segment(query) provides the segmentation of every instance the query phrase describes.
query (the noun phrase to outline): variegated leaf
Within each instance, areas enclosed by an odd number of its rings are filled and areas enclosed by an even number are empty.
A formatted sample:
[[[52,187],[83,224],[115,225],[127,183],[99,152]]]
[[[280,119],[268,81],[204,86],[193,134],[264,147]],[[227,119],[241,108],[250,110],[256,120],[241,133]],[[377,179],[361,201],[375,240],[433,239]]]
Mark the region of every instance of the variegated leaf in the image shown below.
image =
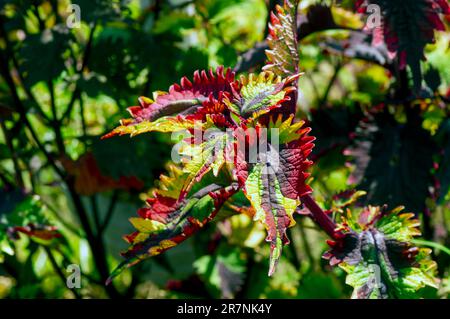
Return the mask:
[[[268,42],[270,49],[265,51],[268,59],[268,64],[263,69],[274,72],[275,74],[284,78],[297,74],[299,69],[299,60],[297,34],[297,8],[300,0],[285,0],[283,7],[276,5],[276,13],[272,12],[271,15],[271,21],[269,25],[269,31]]]
[[[280,77],[271,72],[263,72],[259,74],[251,74],[247,76],[241,76],[240,81],[240,90],[238,91],[234,89],[231,99],[225,99],[224,101],[232,112],[244,118],[256,118],[263,114],[267,113],[276,108],[280,107],[282,103],[289,100],[288,94],[296,89],[289,84],[297,79],[299,75],[292,76],[284,80]]]
[[[254,219],[264,224],[268,233],[266,240],[271,244],[271,253],[269,275],[274,273],[283,245],[290,243],[286,234],[286,229],[294,225],[293,213],[300,203],[300,197],[311,192],[306,180],[309,175],[306,171],[312,163],[307,158],[313,146],[312,142],[315,138],[308,136],[309,128],[302,129],[302,122],[292,124],[293,116],[282,122],[281,114],[278,120],[270,122],[270,134],[265,138],[261,132],[256,138],[251,136],[246,136],[246,132],[237,135],[236,175],[243,187],[246,195],[256,212]],[[252,149],[259,143],[259,151],[255,158],[251,158]],[[266,150],[261,153],[261,140],[266,139]],[[277,147],[273,138],[274,133],[276,135]],[[249,151],[244,151],[247,146]],[[271,143],[267,142],[270,137]]]
[[[145,259],[159,254],[177,245],[185,240],[191,235],[200,229],[207,223],[213,219],[224,202],[238,190],[237,186],[224,187],[216,184],[212,184],[205,187],[189,197],[179,201],[169,197],[161,197],[157,196],[148,201],[149,206],[138,211],[139,217],[135,217],[130,220],[137,230],[125,238],[130,245],[129,249],[122,254],[125,259],[113,272],[108,280],[107,284],[116,276],[122,272],[124,268],[132,266]]]
[[[212,69],[208,71],[195,71],[193,83],[185,77],[181,79],[180,84],[175,84],[170,87],[168,92],[155,92],[153,99],[142,97],[139,98],[139,106],[134,106],[127,109],[132,116],[132,119],[121,120],[121,125],[110,133],[105,135],[103,138],[108,138],[117,135],[129,134],[134,135],[152,131],[167,132],[172,132],[192,128],[196,120],[204,121],[204,117],[209,110],[213,113],[220,110],[210,108],[211,101],[219,100],[223,99],[224,94],[232,94],[232,87],[239,89],[239,82],[234,79],[234,73],[229,69],[224,73],[223,67],[218,67],[215,73]],[[201,109],[202,119],[195,114]]]
[[[189,139],[180,149],[180,154],[182,155],[183,167],[183,172],[187,173],[188,175],[184,183],[183,191],[187,191],[191,189],[192,184],[201,180],[204,175],[212,170],[214,176],[218,176],[219,170],[227,163],[227,158],[231,158],[232,154],[232,146],[230,137],[227,133],[219,130],[210,130],[205,133],[200,142],[196,143],[195,139]]]
[[[340,229],[344,232],[344,236],[336,241],[328,241],[332,248],[324,256],[333,265],[337,264],[348,273],[346,283],[355,288],[351,298],[365,299],[398,298],[415,298],[419,296],[418,291],[427,286],[436,287],[434,276],[436,265],[429,257],[431,250],[415,247],[411,242],[413,238],[420,235],[418,228],[420,222],[414,218],[414,214],[408,213],[402,213],[402,206],[390,211],[383,207],[374,207],[370,206],[353,211],[348,208],[341,217]]]

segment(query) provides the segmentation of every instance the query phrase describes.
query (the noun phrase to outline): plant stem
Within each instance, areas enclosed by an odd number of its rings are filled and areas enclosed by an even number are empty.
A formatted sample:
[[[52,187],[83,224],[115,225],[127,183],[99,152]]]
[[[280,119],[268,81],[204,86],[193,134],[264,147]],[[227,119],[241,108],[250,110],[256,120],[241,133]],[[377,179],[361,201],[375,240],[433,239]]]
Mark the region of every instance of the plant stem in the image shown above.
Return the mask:
[[[44,246],[44,250],[45,250],[47,255],[54,270],[58,276],[61,280],[63,284],[63,286],[66,286],[66,277],[61,270],[61,269],[56,261],[56,260],[53,254],[50,249],[50,248]],[[75,290],[77,289],[69,290],[73,293],[76,299],[82,299],[81,295]]]
[[[118,197],[118,193],[119,194],[117,190],[114,190],[105,216],[103,221],[99,230],[100,235],[101,234],[105,231],[111,220],[117,201]]]
[[[80,78],[83,76],[83,72],[87,65],[90,54],[92,48],[93,36],[97,25],[95,22],[91,29],[89,34],[87,43],[84,52],[82,60],[82,64],[79,70],[78,69],[78,74]],[[61,121],[63,121],[70,116],[71,113],[75,103],[77,99],[81,97],[81,92],[77,82],[76,82],[74,91],[73,92],[72,96],[67,108],[63,114],[61,118]]]
[[[336,225],[334,221],[320,208],[313,198],[309,195],[301,196],[301,201],[308,209],[311,213],[311,217],[330,237],[334,239],[340,239],[343,235],[341,231],[335,232]]]
[[[50,95],[51,105],[52,116],[53,118],[51,122],[51,125],[55,132],[55,138],[58,148],[61,153],[60,155],[65,155],[65,151],[64,142],[61,130],[61,124],[58,118],[57,114],[57,110],[55,98],[54,87],[52,80],[50,80],[47,84]]]
[[[8,86],[12,96],[16,109],[19,114],[22,121],[30,132],[33,139],[36,144],[46,158],[48,162],[62,179],[64,179],[65,175],[63,171],[59,168],[54,159],[47,151],[44,146],[40,141],[37,134],[34,129],[27,117],[26,110],[19,97],[16,90],[14,82],[9,72],[8,63],[6,58],[0,53],[0,72]]]
[[[10,133],[7,128],[3,120],[0,119],[0,126],[3,132],[5,138],[6,144],[11,154],[11,158],[13,163],[15,173],[15,177],[17,185],[22,189],[24,189],[24,183],[18,160],[19,160],[15,151],[12,138]]]
[[[330,93],[332,88],[343,65],[340,61],[339,61],[335,67],[335,69],[333,75],[330,80],[327,86],[323,96],[319,103],[319,107],[323,107],[328,99],[329,93]]]
[[[87,136],[87,128],[85,116],[84,111],[84,106],[83,99],[82,95],[80,95],[79,100],[79,109],[81,122],[82,128],[83,136]],[[86,148],[86,142],[84,142],[85,146]]]
[[[68,190],[72,200],[83,228],[85,231],[87,239],[90,245],[93,257],[102,281],[104,284],[109,276],[109,271],[106,259],[106,253],[101,236],[98,239],[95,235],[89,222],[88,215],[82,202],[80,197],[74,188],[74,184],[72,180],[67,181]],[[105,287],[109,296],[113,298],[116,298],[120,296],[114,286],[111,284]]]
[[[307,236],[304,228],[304,222],[302,218],[300,221],[300,225],[299,225],[301,236],[302,236],[303,248],[308,259],[310,263],[310,267],[314,269],[316,265],[315,266],[315,261],[313,255],[311,251],[311,248],[307,239]]]
[[[95,194],[91,196],[90,197],[91,209],[94,219],[95,228],[97,237],[101,236],[100,231],[101,226],[100,222],[100,218],[99,213],[97,199],[96,195]]]
[[[440,250],[450,256],[450,249],[447,247],[438,243],[430,241],[417,239],[413,239],[411,242],[418,245],[428,246],[437,249],[435,250]]]

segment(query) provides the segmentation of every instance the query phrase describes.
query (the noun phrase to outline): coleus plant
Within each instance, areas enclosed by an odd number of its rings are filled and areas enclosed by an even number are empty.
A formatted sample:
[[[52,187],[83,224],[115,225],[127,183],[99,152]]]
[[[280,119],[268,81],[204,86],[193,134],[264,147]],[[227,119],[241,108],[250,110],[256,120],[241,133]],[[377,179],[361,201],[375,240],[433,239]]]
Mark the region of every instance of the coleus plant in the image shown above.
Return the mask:
[[[348,284],[356,288],[353,297],[402,297],[427,285],[433,286],[432,265],[427,256],[428,252],[414,247],[410,243],[412,237],[418,235],[417,224],[410,214],[400,215],[397,209],[390,212],[384,208],[364,207],[357,222],[352,219],[349,206],[358,197],[351,193],[339,197],[332,209],[336,216],[334,221],[311,197],[312,190],[308,185],[308,168],[313,164],[308,158],[314,146],[309,127],[304,127],[304,122],[295,120],[299,72],[299,61],[297,37],[297,13],[298,1],[286,0],[271,16],[268,39],[267,63],[259,74],[242,75],[238,79],[231,70],[219,67],[215,70],[195,72],[192,81],[185,77],[166,92],[155,92],[153,98],[139,97],[139,106],[129,107],[132,118],[121,121],[121,125],[102,138],[108,138],[118,135],[136,135],[148,132],[183,133],[183,138],[176,149],[181,158],[178,164],[169,164],[168,175],[162,175],[146,206],[138,211],[138,216],[129,219],[137,230],[124,238],[131,245],[123,254],[124,260],[111,275],[108,283],[125,268],[170,249],[185,240],[213,219],[225,203],[230,203],[238,196],[245,195],[254,212],[254,221],[262,223],[267,231],[266,241],[270,244],[269,276],[274,273],[284,245],[290,244],[285,230],[295,225],[293,215],[304,205],[310,212],[310,217],[332,238],[329,242],[332,249],[324,255],[332,265],[340,265],[348,274]],[[376,265],[383,288],[377,288],[380,281],[373,282],[374,275],[367,271],[367,264]]]
[[[440,17],[439,14],[450,15],[450,6],[446,0],[414,0],[410,1],[396,0],[358,0],[356,3],[359,12],[365,13],[369,5],[379,5],[381,25],[373,29],[374,37],[374,44],[379,45],[385,43],[390,55],[398,58],[400,69],[404,69],[408,65],[412,72],[415,89],[420,90],[422,83],[422,75],[420,61],[425,59],[424,50],[426,45],[435,42],[434,30],[445,31],[445,26]]]

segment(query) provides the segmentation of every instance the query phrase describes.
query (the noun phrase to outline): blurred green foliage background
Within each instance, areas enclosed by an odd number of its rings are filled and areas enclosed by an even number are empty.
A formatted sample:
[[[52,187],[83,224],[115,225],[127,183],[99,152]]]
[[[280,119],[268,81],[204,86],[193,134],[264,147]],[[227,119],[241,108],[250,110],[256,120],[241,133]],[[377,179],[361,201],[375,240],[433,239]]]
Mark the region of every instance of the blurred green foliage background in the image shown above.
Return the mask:
[[[119,119],[127,117],[126,107],[136,105],[138,96],[151,96],[152,90],[165,90],[184,75],[190,76],[195,70],[226,65],[243,72],[259,69],[264,60],[252,50],[261,46],[267,33],[268,12],[278,1],[250,0],[133,0],[129,1],[77,0],[0,0],[0,43],[1,55],[0,106],[0,298],[102,298],[106,297],[165,298],[245,297],[250,298],[347,298],[351,293],[342,270],[330,268],[320,255],[327,249],[326,238],[310,221],[297,216],[298,226],[289,229],[290,246],[286,248],[274,277],[267,277],[268,245],[263,244],[265,231],[244,214],[221,220],[207,226],[204,231],[164,254],[146,261],[127,271],[114,282],[114,286],[103,286],[108,274],[120,261],[120,251],[127,247],[121,237],[133,229],[127,221],[143,203],[143,199],[169,160],[172,142],[167,134],[145,135],[131,139],[122,137],[100,142],[100,136],[116,126]],[[352,133],[356,131],[364,111],[382,103],[392,87],[392,77],[386,67],[366,56],[349,56],[340,45],[353,29],[361,29],[364,23],[352,8],[351,0],[327,8],[335,27],[327,28],[328,16],[323,12],[316,18],[322,23],[317,30],[305,35],[300,42],[301,68],[305,75],[301,78],[298,117],[308,120],[317,139],[311,183],[315,196],[326,207],[328,199],[337,193],[357,185],[369,189],[374,179],[381,187],[372,194],[371,201],[388,198],[394,204],[403,204],[425,219],[425,237],[430,245],[434,244],[441,282],[439,291],[429,291],[429,297],[447,297],[450,293],[449,256],[444,247],[449,245],[450,209],[445,193],[438,202],[429,194],[427,166],[434,161],[425,139],[418,142],[422,148],[418,150],[412,146],[407,156],[411,161],[413,191],[382,186],[400,178],[396,169],[386,170],[384,157],[371,163],[377,173],[366,175],[367,188],[358,175],[359,162],[350,160],[361,148],[351,148]],[[449,32],[437,33],[437,43],[426,46],[425,80],[436,96],[447,96],[440,104],[431,98],[425,102],[422,127],[429,137],[441,136],[444,145],[450,145],[443,129],[448,122],[448,90],[450,86]],[[81,289],[66,288],[67,267],[76,263],[81,269]],[[331,5],[331,1],[301,1],[300,13],[305,17],[313,4]],[[80,6],[80,27],[68,28],[66,22],[75,18],[72,3]],[[403,137],[395,134],[397,126],[385,128],[385,141]],[[405,123],[405,114],[399,107],[390,112],[398,123]],[[448,188],[448,171],[442,171],[441,185]],[[234,271],[224,273],[223,264]],[[381,153],[390,151],[389,147],[382,148]]]

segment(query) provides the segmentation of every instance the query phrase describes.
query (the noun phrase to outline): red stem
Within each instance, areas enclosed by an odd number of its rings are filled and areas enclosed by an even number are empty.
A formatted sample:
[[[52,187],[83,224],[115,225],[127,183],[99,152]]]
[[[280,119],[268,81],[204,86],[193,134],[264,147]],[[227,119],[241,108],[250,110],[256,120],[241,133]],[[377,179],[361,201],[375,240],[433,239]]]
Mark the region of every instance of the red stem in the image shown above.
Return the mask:
[[[301,197],[302,202],[308,209],[311,213],[312,218],[331,238],[336,239],[341,238],[343,234],[339,231],[335,230],[337,226],[333,220],[320,208],[313,198],[309,194]]]

